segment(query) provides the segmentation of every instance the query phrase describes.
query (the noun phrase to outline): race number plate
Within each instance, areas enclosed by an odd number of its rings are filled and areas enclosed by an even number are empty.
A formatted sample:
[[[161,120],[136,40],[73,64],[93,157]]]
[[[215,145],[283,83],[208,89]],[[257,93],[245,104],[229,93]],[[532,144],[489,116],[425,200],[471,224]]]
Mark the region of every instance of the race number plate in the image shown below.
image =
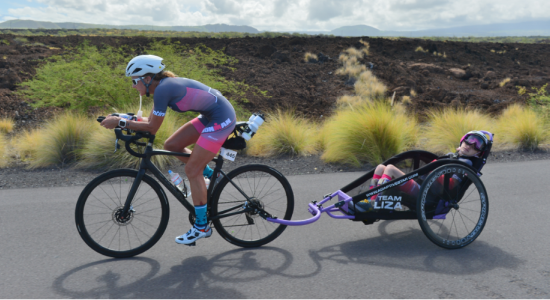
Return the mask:
[[[232,150],[226,149],[222,147],[220,150],[220,152],[221,156],[228,160],[233,161],[234,161],[237,155],[237,152]]]

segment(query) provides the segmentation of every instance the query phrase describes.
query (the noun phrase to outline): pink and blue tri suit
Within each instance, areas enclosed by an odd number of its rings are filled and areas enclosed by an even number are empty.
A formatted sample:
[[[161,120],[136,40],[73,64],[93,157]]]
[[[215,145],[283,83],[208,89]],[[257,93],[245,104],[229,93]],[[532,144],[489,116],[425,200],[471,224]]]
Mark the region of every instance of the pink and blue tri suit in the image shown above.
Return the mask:
[[[217,153],[226,139],[232,132],[236,123],[236,117],[235,110],[227,99],[218,91],[194,80],[180,77],[174,78],[169,77],[161,80],[155,90],[153,115],[164,117],[168,107],[178,112],[184,112],[189,111],[200,112],[199,116],[191,121],[192,124],[200,134],[197,144],[210,152]]]

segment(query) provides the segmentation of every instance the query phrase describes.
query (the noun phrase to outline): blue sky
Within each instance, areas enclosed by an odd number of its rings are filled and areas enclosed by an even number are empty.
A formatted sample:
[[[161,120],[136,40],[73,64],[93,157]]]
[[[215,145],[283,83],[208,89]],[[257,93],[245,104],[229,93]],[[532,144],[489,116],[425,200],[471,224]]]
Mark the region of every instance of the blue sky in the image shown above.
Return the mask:
[[[236,25],[248,25],[261,30],[275,31],[330,30],[340,27],[360,24],[372,26],[382,30],[415,30],[484,24],[519,22],[540,19],[549,19],[550,0],[364,0],[144,0],[140,1],[130,0],[0,0],[0,21],[15,19],[30,19],[40,21],[63,22],[74,22],[121,25],[126,24],[138,25],[183,26],[196,26],[208,24],[222,23]]]
[[[0,1],[0,19],[4,19],[6,17],[10,16],[8,9],[16,9],[20,8],[29,7],[35,9],[42,7],[43,8],[47,6],[47,5],[43,3],[33,2],[27,0],[17,1],[7,0],[4,0]]]

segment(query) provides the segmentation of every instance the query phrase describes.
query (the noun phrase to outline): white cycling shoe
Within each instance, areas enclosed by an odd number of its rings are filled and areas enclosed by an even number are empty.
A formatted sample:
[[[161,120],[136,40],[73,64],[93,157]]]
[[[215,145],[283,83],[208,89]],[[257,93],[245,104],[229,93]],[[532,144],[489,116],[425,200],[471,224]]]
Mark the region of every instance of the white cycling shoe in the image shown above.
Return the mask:
[[[180,236],[176,237],[175,242],[179,244],[183,244],[191,246],[195,245],[196,240],[203,238],[207,238],[211,236],[212,235],[212,231],[211,227],[207,225],[205,229],[199,229],[194,226],[186,233]]]

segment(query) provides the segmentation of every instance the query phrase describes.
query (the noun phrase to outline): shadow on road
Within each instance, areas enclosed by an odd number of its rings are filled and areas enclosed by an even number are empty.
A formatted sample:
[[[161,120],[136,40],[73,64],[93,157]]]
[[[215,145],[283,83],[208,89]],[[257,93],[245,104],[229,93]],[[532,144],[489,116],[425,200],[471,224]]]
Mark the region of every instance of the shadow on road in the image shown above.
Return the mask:
[[[420,229],[411,227],[410,230],[388,233],[387,229],[394,221],[384,221],[377,227],[380,233],[379,237],[360,240],[325,247],[317,251],[310,251],[310,256],[318,265],[322,265],[324,260],[329,260],[344,264],[356,264],[375,265],[385,267],[437,273],[463,275],[483,273],[496,268],[515,269],[524,262],[513,255],[483,241],[481,237],[465,248],[454,250],[443,249],[431,243]]]
[[[62,297],[79,298],[246,298],[239,290],[239,285],[235,284],[235,288],[220,288],[216,283],[234,283],[255,281],[273,276],[296,277],[305,278],[313,276],[319,272],[320,266],[314,272],[304,275],[287,275],[283,273],[293,263],[293,257],[289,252],[281,249],[269,247],[251,249],[238,249],[222,253],[209,259],[202,256],[196,256],[185,259],[181,264],[172,266],[168,273],[157,275],[162,268],[157,261],[149,258],[108,259],[90,263],[73,269],[56,278],[53,284],[54,291]]]

